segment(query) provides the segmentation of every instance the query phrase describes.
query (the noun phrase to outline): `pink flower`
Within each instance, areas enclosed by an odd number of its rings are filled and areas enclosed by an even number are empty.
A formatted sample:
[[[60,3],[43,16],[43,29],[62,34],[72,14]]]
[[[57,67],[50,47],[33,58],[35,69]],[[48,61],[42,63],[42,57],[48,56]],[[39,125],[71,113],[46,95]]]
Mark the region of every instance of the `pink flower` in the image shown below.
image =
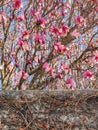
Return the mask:
[[[13,67],[12,63],[11,63],[7,66],[10,72],[12,71]]]
[[[22,35],[23,37],[27,35],[29,35],[29,30],[28,32],[27,30],[23,32]]]
[[[69,33],[69,28],[65,25],[64,24],[61,28],[60,36],[67,36],[68,31]]]
[[[63,9],[62,12],[62,16],[64,16],[68,13],[67,12],[66,13]]]
[[[55,76],[54,71],[52,67],[51,68],[50,66],[49,71],[53,78],[55,78]]]
[[[57,35],[61,34],[59,32],[59,29],[55,27],[52,27],[51,30],[52,33]]]
[[[15,72],[14,83],[15,86],[18,85],[21,78],[21,72]]]
[[[86,21],[82,16],[78,16],[75,21],[76,23],[77,24],[81,27],[85,25],[86,25]]]
[[[87,71],[84,72],[84,77],[90,79],[94,78],[94,74],[91,72],[87,70]]]
[[[76,89],[75,85],[75,81],[71,78],[67,79],[67,82],[66,82],[72,90],[75,90]]]
[[[11,16],[10,15],[9,20],[13,20],[13,16]]]
[[[95,59],[97,63],[98,61],[98,52],[95,52],[94,56],[95,54]]]
[[[69,80],[68,78],[66,83],[72,85],[73,87],[74,83],[74,80],[71,78],[69,78]]]
[[[23,21],[25,19],[24,16],[20,16],[16,19],[19,21]]]
[[[26,90],[27,88],[27,86],[23,84],[22,84],[21,88],[22,90]]]
[[[7,59],[5,57],[3,61],[6,62],[7,62]]]
[[[41,16],[41,11],[37,11],[33,9],[32,11],[31,9],[31,16],[36,16],[37,18]]]
[[[62,65],[60,66],[61,70],[69,72],[70,70],[70,68],[64,64],[60,64]]]
[[[53,68],[49,66],[49,65],[46,61],[43,66],[43,67],[45,70],[45,72],[49,72],[52,76],[54,79],[55,77],[55,76]]]
[[[34,16],[36,15],[36,10],[31,10],[31,15]]]
[[[81,36],[80,33],[77,32],[77,29],[76,29],[70,34],[73,36],[77,38]]]
[[[54,27],[51,28],[51,32],[54,34],[58,35],[59,36],[67,36],[68,31],[69,33],[69,28],[65,25],[61,26],[60,28]]]
[[[19,64],[15,63],[15,67],[18,68],[19,66]]]
[[[15,0],[14,3],[14,8],[17,10],[19,10],[23,7],[22,0]]]
[[[22,47],[24,51],[29,51],[29,46],[25,41],[24,44],[23,43]]]
[[[71,8],[69,4],[65,4],[65,7],[70,10]]]
[[[58,71],[58,76],[61,80],[63,78],[62,74]]]
[[[44,44],[45,43],[45,39],[44,36],[43,36],[39,33],[38,33],[35,38],[35,42],[37,42],[39,44]]]
[[[30,76],[28,74],[23,71],[22,72],[22,78],[24,79],[26,79]]]
[[[54,44],[54,49],[55,49],[53,53],[56,54],[58,52],[62,53],[68,50],[68,48],[67,48],[59,42]]]
[[[43,66],[43,68],[44,68],[46,72],[48,72],[50,68],[48,63],[46,61]]]
[[[45,27],[46,21],[43,17],[39,18],[38,16],[37,20],[37,24],[41,26],[43,29]]]
[[[20,40],[18,43],[18,44],[21,48],[24,43],[23,40]]]
[[[18,42],[18,45],[23,48],[24,51],[28,50],[29,52],[29,46],[25,41],[21,40]]]
[[[16,52],[14,51],[13,50],[11,54],[14,59],[16,58]]]
[[[32,64],[32,61],[29,59],[27,59],[26,63],[27,61],[27,64]]]
[[[22,33],[22,37],[24,41],[25,40],[29,38],[29,31],[25,30],[27,31],[23,31]]]
[[[6,25],[7,20],[6,15],[6,13],[2,11],[0,13],[0,22],[2,22],[3,21]]]
[[[98,12],[98,6],[96,7],[95,8],[96,12]]]

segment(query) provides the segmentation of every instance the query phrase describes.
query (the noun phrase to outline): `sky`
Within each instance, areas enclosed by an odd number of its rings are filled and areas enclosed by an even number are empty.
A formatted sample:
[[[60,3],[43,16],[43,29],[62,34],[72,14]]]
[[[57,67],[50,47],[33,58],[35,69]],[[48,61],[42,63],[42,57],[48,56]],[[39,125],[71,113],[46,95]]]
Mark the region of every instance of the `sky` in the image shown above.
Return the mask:
[[[2,88],[2,84],[1,80],[0,81],[0,91]],[[0,74],[0,79],[1,79],[1,73]]]

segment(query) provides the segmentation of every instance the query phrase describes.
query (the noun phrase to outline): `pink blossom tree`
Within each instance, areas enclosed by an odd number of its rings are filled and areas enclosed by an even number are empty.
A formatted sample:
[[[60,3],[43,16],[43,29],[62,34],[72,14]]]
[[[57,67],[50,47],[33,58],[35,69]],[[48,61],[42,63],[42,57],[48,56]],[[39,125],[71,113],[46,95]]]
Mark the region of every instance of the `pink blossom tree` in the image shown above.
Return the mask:
[[[98,9],[98,0],[74,0],[70,1],[60,0],[27,0],[29,1],[23,0],[1,0],[0,3],[0,55],[0,63],[1,63],[0,67],[2,86],[3,89],[24,89],[22,90],[29,89],[72,89],[74,90],[84,88],[98,88],[98,27],[98,15],[97,17]]]

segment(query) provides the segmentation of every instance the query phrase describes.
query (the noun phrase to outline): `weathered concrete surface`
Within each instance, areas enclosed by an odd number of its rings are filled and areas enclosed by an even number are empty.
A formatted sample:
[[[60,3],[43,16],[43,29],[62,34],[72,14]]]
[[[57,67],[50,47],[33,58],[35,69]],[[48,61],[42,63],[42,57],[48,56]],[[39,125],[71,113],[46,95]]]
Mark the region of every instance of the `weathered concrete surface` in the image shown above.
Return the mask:
[[[26,91],[0,91],[0,130],[98,130],[98,90],[89,90],[69,91],[37,91],[30,90]]]

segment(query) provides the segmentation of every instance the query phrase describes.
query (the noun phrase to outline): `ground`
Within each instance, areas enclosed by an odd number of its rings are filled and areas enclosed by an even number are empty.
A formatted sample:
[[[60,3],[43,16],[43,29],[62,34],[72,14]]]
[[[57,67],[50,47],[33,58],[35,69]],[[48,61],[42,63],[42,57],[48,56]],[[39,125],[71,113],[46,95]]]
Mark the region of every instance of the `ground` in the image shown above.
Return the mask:
[[[34,91],[29,90],[27,91],[1,91],[0,94],[0,130],[98,130],[98,91],[96,90],[87,90],[67,91]]]

